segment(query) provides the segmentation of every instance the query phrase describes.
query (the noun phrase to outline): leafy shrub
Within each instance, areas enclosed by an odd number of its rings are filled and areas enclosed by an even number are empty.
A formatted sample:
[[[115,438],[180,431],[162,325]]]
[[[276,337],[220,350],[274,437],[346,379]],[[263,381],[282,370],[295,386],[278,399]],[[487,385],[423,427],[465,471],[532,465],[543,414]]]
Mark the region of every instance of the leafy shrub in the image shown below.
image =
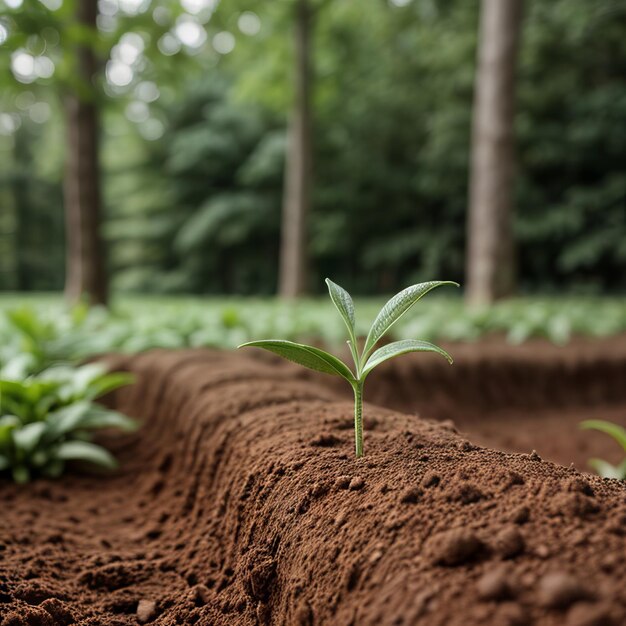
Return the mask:
[[[12,341],[7,341],[0,351],[0,376],[16,379],[40,372],[54,364],[75,362],[90,355],[96,346],[93,336],[86,324],[88,317],[102,319],[103,311],[91,313],[86,305],[81,304],[62,314],[47,318],[34,308],[22,307],[6,311],[6,322]]]
[[[132,377],[125,373],[107,373],[101,364],[91,364],[80,367],[60,366],[47,369],[39,374],[26,377],[22,380],[0,379],[0,471],[10,471],[14,480],[19,483],[28,482],[32,476],[40,474],[51,477],[59,476],[63,472],[66,461],[81,461],[109,468],[116,467],[116,461],[107,450],[91,442],[93,431],[104,428],[116,428],[127,431],[133,430],[136,425],[134,421],[119,413],[94,403],[98,397],[132,382]]]

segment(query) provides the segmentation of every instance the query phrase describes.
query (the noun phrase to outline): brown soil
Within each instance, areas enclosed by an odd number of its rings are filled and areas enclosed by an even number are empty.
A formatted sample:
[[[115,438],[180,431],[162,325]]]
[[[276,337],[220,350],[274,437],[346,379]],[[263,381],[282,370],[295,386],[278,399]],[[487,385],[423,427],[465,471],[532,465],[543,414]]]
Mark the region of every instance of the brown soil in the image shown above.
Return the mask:
[[[442,420],[450,420],[475,443],[510,452],[530,452],[535,449],[542,457],[567,466],[573,462],[578,469],[586,470],[589,457],[601,457],[617,464],[623,457],[623,451],[605,435],[579,429],[580,422],[587,419],[603,419],[626,425],[626,335],[601,340],[578,338],[562,348],[537,339],[515,347],[496,337],[473,344],[445,345],[456,360],[452,367],[435,355],[413,355],[392,361],[378,369],[368,380],[367,399],[385,407]]]
[[[626,623],[626,487],[524,454],[509,454],[474,446],[449,426],[366,405],[366,458],[355,460],[352,451],[351,408],[333,387],[305,377],[296,367],[259,356],[192,351],[156,352],[115,362],[137,373],[139,383],[116,394],[115,406],[146,420],[138,435],[107,438],[124,467],[116,476],[70,475],[58,482],[40,481],[22,488],[0,480],[0,622],[1,626],[119,625],[140,623],[222,625],[474,625],[617,626]],[[445,391],[469,403],[470,388],[494,379],[491,395],[470,403],[473,420],[499,396],[501,410],[527,417],[538,390],[521,404],[513,383],[531,392],[543,378],[525,370],[521,351],[516,376],[505,377],[503,367],[485,365],[480,376],[464,366],[461,351],[456,348],[457,368],[470,379],[446,378],[429,401],[445,418],[456,410]],[[369,396],[383,401],[392,388],[399,406],[436,379],[415,378],[417,359],[372,374]],[[616,376],[624,361],[607,355],[601,384],[615,391],[588,404],[593,408],[624,406],[624,392]],[[556,394],[550,411],[579,404],[566,393],[566,384],[555,373],[543,395]],[[567,366],[562,372],[576,398],[594,398],[582,373],[572,374]]]

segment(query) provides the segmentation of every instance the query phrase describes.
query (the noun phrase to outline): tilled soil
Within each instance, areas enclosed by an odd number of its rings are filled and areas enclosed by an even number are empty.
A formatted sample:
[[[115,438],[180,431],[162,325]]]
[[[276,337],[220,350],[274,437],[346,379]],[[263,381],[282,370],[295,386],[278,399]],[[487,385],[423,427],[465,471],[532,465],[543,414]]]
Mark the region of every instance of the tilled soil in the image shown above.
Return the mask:
[[[579,470],[588,470],[587,459],[598,456],[617,464],[623,457],[623,450],[605,435],[579,429],[580,422],[589,419],[606,419],[626,426],[626,335],[601,339],[577,338],[562,348],[541,340],[533,340],[514,347],[496,336],[475,344],[451,344],[445,346],[456,359],[453,367],[436,355],[413,355],[388,362],[368,378],[367,399],[382,406],[441,420],[450,420],[475,443],[505,451],[518,452],[537,451],[542,457],[567,466],[572,462]]]
[[[366,405],[366,457],[353,458],[351,405],[332,387],[304,377],[294,366],[251,355],[190,351],[153,353],[111,361],[138,374],[138,383],[113,398],[116,407],[145,421],[140,433],[106,438],[123,464],[116,476],[70,475],[58,482],[38,481],[24,488],[0,480],[0,622],[1,626],[120,625],[137,623],[223,625],[471,625],[619,626],[626,623],[626,488],[618,481],[606,481],[541,459],[538,454],[511,454],[478,447],[456,432],[452,426]],[[372,385],[371,397],[387,389]]]

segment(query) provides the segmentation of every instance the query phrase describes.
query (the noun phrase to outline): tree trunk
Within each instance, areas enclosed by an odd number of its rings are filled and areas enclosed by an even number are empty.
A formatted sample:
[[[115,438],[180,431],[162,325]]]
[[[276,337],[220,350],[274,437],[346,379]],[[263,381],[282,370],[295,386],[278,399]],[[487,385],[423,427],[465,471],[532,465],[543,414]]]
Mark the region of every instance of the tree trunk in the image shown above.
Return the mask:
[[[306,293],[307,273],[307,216],[309,211],[312,170],[311,117],[311,104],[310,100],[311,84],[310,40],[312,21],[312,14],[307,0],[297,0],[295,20],[295,93],[294,103],[289,122],[282,218],[280,261],[279,292],[282,297],[293,298]]]
[[[467,260],[467,286],[466,299],[470,305],[484,306],[513,293],[515,281],[514,245],[512,229],[515,158],[514,149],[515,79],[522,20],[523,0],[482,0],[478,58],[473,115]]]
[[[29,253],[32,249],[28,238],[29,224],[32,228],[32,210],[28,195],[29,180],[26,171],[27,164],[31,162],[32,157],[28,148],[26,130],[20,127],[14,135],[14,165],[15,171],[11,177],[13,190],[14,228],[15,235],[14,240],[14,253],[15,273],[14,278],[16,291],[29,291],[31,287],[32,269],[29,265]]]
[[[100,224],[101,202],[99,173],[99,117],[93,80],[98,68],[93,49],[83,44],[76,47],[78,77],[82,88],[66,95],[65,106],[67,133],[67,147],[64,182],[66,225],[66,279],[65,292],[68,300],[73,303],[85,295],[92,304],[106,304],[108,293],[103,242],[100,236]],[[79,23],[96,30],[97,0],[78,0],[76,18]]]

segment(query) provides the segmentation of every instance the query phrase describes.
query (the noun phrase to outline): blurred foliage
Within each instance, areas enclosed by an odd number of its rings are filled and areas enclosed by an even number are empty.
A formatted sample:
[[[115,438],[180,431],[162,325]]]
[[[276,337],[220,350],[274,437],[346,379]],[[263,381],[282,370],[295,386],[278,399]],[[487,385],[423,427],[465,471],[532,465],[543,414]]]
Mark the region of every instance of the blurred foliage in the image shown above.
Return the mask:
[[[577,2],[533,3],[526,28],[520,77],[520,97],[518,127],[520,162],[522,169],[519,198],[520,209],[517,232],[520,244],[522,276],[542,275],[548,286],[555,287],[574,280],[581,286],[592,288],[623,288],[626,284],[624,269],[626,265],[626,177],[620,164],[626,157],[626,81],[626,2],[614,1],[582,3]]]
[[[59,296],[0,296],[0,369],[11,362],[11,370],[26,375],[55,364],[70,363],[94,354],[116,351],[132,353],[154,348],[203,347],[231,348],[260,336],[274,336],[296,341],[314,341],[339,350],[345,348],[345,330],[331,303],[323,299],[312,298],[290,303],[271,298],[206,298],[171,296],[117,296],[111,310],[78,308],[68,313]],[[585,297],[557,298],[522,298],[500,303],[485,311],[467,311],[460,298],[435,296],[421,302],[420,311],[402,318],[392,331],[393,339],[422,338],[431,341],[473,341],[492,334],[503,335],[512,344],[522,343],[530,338],[543,338],[558,344],[565,344],[574,336],[610,336],[626,331],[626,305],[622,299]],[[366,336],[370,324],[385,301],[381,298],[358,298],[354,300],[359,312],[356,322],[357,335]]]
[[[603,420],[586,420],[580,423],[580,427],[585,430],[594,430],[608,434],[626,453],[626,429],[617,424]],[[602,459],[597,458],[593,458],[588,460],[588,465],[594,469],[601,477],[606,478],[622,480],[626,480],[626,459],[616,466]]]
[[[105,227],[115,288],[124,291],[269,294],[275,290],[284,159],[286,111],[291,97],[291,2],[262,3],[255,0],[213,4],[161,0],[141,3],[145,10],[117,14],[104,24],[98,49],[102,59],[116,60],[126,34],[138,34],[144,43],[132,67],[132,82],[120,88],[103,81],[101,93],[105,116],[104,176],[107,217]],[[315,189],[309,241],[312,260],[311,285],[320,285],[327,274],[356,293],[390,292],[407,284],[442,275],[462,281],[471,113],[479,0],[414,0],[407,2],[329,0],[315,2]],[[626,4],[620,0],[528,0],[519,77],[517,222],[518,266],[524,291],[575,290],[580,292],[623,291],[626,286],[626,125]],[[63,70],[52,78],[11,87],[0,99],[1,106],[22,121],[18,132],[0,138],[0,289],[56,289],[62,281],[61,150],[46,137],[57,137],[61,120],[50,89],[63,83]],[[42,125],[29,118],[31,109],[11,105],[18,90],[31,92],[36,100],[52,101],[50,121]],[[200,24],[205,41],[197,47],[178,44],[179,51],[165,50],[180,32],[181,19]],[[33,29],[57,28],[44,20],[65,16],[49,10],[31,21]],[[68,34],[49,53],[56,63],[63,62]],[[29,237],[15,250],[19,223],[29,223]],[[213,6],[207,19],[185,12],[192,6]],[[15,21],[27,14],[26,4],[0,19]],[[28,197],[19,196],[16,171],[27,181]],[[0,66],[8,63],[10,39],[0,47]],[[48,235],[45,248],[35,231]],[[41,263],[43,250],[50,261]]]
[[[37,174],[32,165],[36,160],[36,142],[41,139],[33,126],[25,126],[18,129],[13,136],[14,148],[10,154],[2,156],[0,172],[0,288],[22,290],[61,289],[63,284],[64,252],[64,225],[62,211],[57,210],[62,201],[61,188],[57,181]]]
[[[63,366],[50,367],[37,375],[26,375],[16,372],[9,361],[0,371],[0,473],[9,470],[16,483],[27,483],[35,474],[56,478],[64,472],[66,461],[81,461],[112,469],[117,465],[113,456],[104,448],[91,442],[92,431],[104,428],[116,428],[128,431],[135,429],[135,422],[116,412],[95,404],[95,399],[133,381],[129,374],[121,373],[107,373],[102,364],[85,365],[81,367]],[[18,352],[12,359],[20,359]]]
[[[98,345],[89,334],[96,328],[99,313],[81,305],[72,310],[43,314],[24,306],[5,311],[0,321],[0,473],[10,472],[14,482],[23,483],[38,475],[54,478],[62,475],[67,461],[77,461],[112,469],[117,465],[114,457],[104,448],[92,442],[93,431],[103,429],[135,430],[136,423],[127,417],[96,403],[97,399],[133,381],[131,374],[120,372],[109,373],[103,363],[76,364],[91,354],[111,345],[111,336]]]

